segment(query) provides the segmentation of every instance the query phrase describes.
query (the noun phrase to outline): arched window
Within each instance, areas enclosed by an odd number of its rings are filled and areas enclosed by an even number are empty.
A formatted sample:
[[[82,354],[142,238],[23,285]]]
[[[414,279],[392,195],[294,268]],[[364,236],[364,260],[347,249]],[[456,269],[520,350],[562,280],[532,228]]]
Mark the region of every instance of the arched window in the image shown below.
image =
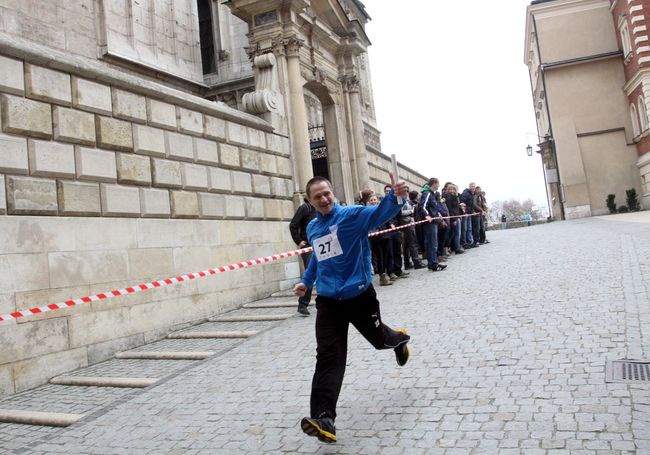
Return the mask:
[[[636,109],[634,105],[635,104],[630,104],[630,116],[632,124],[633,132],[633,136],[636,137],[640,134],[638,117]]]
[[[621,17],[621,19],[619,22],[619,29],[621,41],[623,49],[623,54],[625,60],[628,56],[632,51],[630,36],[629,29],[625,17]]]
[[[641,95],[638,99],[637,105],[638,113],[640,121],[640,133],[645,132],[648,128],[648,121],[647,110],[644,98]]]

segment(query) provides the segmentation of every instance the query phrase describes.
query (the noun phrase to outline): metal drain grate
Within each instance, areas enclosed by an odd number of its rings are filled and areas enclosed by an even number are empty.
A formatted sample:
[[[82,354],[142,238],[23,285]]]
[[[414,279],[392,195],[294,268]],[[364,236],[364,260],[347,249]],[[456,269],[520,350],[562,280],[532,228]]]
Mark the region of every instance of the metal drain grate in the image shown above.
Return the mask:
[[[612,361],[608,361],[606,367],[606,382],[629,383],[639,383],[650,382],[650,361],[640,360],[614,360]]]

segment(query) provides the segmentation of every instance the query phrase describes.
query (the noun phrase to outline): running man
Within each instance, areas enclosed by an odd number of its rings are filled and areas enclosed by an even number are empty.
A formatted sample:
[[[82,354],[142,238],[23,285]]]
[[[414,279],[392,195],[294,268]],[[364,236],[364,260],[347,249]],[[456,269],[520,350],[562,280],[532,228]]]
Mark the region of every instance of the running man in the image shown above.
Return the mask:
[[[314,248],[314,253],[301,281],[294,288],[294,295],[301,296],[318,281],[318,292],[316,300],[317,315],[316,320],[317,361],[313,379],[310,404],[310,416],[302,419],[301,428],[307,434],[329,444],[336,441],[335,423],[336,407],[346,367],[348,328],[350,323],[377,349],[393,349],[399,366],[405,365],[409,357],[407,344],[410,339],[405,330],[396,331],[382,323],[378,301],[372,283],[371,251],[367,235],[370,231],[393,218],[400,212],[403,202],[408,195],[405,182],[395,183],[394,178],[390,173],[392,187],[378,206],[357,206],[341,207],[335,200],[330,182],[322,177],[314,177],[307,183],[306,193],[310,203],[317,211],[316,218],[308,224],[307,233],[309,244]]]

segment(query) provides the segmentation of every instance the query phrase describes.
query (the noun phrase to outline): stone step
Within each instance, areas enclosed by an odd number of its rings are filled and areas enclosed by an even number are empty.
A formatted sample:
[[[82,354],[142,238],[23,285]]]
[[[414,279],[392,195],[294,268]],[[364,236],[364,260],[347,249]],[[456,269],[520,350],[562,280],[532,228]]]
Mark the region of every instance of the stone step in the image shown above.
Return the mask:
[[[241,338],[247,338],[255,335],[259,333],[258,331],[182,331],[180,332],[175,332],[168,335],[167,338],[176,339],[183,339],[206,338],[220,339]]]
[[[242,308],[249,309],[253,309],[258,308],[256,309],[267,308],[297,308],[297,299],[289,301],[288,300],[270,301],[264,301],[248,303],[243,305]]]
[[[4,409],[0,409],[0,422],[9,423],[49,426],[62,427],[66,427],[74,423],[85,416],[83,414],[74,414],[51,412],[28,411],[22,410]]]
[[[109,387],[134,388],[145,388],[158,382],[159,378],[139,378],[117,377],[78,376],[61,376],[50,379],[51,384],[75,386],[86,386]]]
[[[168,351],[127,351],[114,354],[116,359],[136,359],[159,360],[202,360],[213,355],[216,352],[210,351],[178,351],[174,352]]]
[[[293,312],[292,314],[282,314],[252,315],[234,315],[230,316],[226,315],[214,317],[209,319],[209,322],[243,322],[266,321],[278,321],[287,319],[294,316]]]

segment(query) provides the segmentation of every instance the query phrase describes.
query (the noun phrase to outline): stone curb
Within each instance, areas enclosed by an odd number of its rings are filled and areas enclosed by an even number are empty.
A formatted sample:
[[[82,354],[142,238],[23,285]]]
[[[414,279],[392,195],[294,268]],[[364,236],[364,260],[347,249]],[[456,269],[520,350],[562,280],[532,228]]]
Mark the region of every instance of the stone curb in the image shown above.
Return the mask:
[[[209,322],[242,322],[265,321],[279,321],[287,319],[294,316],[294,314],[280,314],[278,315],[256,315],[228,316],[219,316],[212,318],[208,319]]]
[[[66,427],[74,423],[85,416],[82,414],[75,414],[48,412],[29,411],[2,409],[0,409],[0,422],[24,424],[62,427]]]
[[[114,377],[97,377],[75,376],[60,376],[50,379],[51,384],[75,386],[86,386],[109,387],[132,388],[145,388],[158,382],[159,378],[136,378]]]
[[[258,331],[185,331],[183,332],[175,332],[168,335],[167,338],[174,339],[184,339],[207,338],[223,339],[238,338],[247,338],[255,335],[259,333]]]
[[[192,352],[188,351],[186,352],[178,351],[180,352],[158,351],[129,351],[127,352],[122,352],[116,353],[114,357],[117,359],[139,359],[162,360],[202,360],[215,354],[213,351],[197,352]]]

